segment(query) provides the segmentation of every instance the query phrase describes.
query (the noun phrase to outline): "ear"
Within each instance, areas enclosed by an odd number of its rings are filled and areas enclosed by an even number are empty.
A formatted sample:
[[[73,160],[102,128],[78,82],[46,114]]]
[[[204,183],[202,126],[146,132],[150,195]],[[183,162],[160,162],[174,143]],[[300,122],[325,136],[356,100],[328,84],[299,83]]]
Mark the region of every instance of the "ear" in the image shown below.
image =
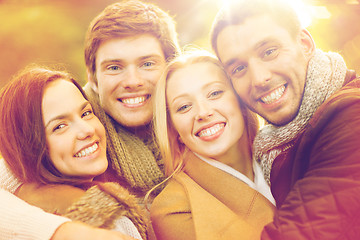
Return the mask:
[[[315,43],[311,35],[306,29],[302,29],[299,35],[300,44],[301,44],[303,51],[304,56],[308,59],[309,59],[314,55],[316,48]]]
[[[97,81],[94,76],[90,73],[90,72],[88,68],[86,69],[88,82],[89,83],[91,88],[92,88],[94,92],[98,94],[99,93],[98,90],[98,86]]]

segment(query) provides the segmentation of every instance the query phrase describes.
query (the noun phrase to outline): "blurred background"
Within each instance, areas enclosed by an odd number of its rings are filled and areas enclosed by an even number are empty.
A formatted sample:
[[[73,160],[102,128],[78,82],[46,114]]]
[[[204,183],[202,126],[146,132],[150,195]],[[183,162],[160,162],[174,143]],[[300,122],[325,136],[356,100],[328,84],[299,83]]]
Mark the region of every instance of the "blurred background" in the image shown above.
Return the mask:
[[[83,85],[86,81],[85,66],[83,55],[83,41],[88,24],[105,6],[118,1],[114,0],[0,0],[0,88],[18,71],[30,63],[46,64],[52,66],[56,65],[71,72]],[[301,11],[300,15],[304,24],[313,36],[318,47],[326,51],[337,51],[343,55],[349,68],[355,69],[360,74],[360,0],[289,0]],[[227,0],[143,0],[147,2],[153,2],[172,15],[177,23],[177,28],[181,45],[195,44],[211,51],[208,36],[212,21],[218,10]]]

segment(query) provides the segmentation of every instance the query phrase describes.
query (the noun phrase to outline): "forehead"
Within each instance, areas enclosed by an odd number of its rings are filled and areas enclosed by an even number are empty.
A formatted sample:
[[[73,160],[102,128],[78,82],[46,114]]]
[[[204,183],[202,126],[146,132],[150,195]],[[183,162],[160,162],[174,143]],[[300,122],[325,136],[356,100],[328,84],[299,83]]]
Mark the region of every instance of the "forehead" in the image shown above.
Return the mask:
[[[42,102],[42,108],[44,120],[51,118],[57,115],[62,114],[75,108],[79,105],[83,104],[86,100],[81,93],[77,87],[71,82],[67,80],[61,79],[49,83],[45,88],[43,97]]]
[[[109,59],[115,59],[120,60],[129,61],[146,56],[158,56],[165,59],[163,51],[161,45],[160,41],[155,37],[149,34],[143,34],[130,37],[124,37],[113,38],[102,42],[99,47],[97,53],[96,63],[99,64],[103,61]]]
[[[283,42],[291,39],[290,33],[282,26],[280,25],[268,15],[256,15],[246,19],[243,23],[235,25],[230,25],[224,28],[219,34],[217,40],[217,46],[219,57],[223,63],[227,62],[231,58],[236,55],[240,55],[250,51],[256,50],[264,41],[279,41]]]
[[[220,67],[210,62],[202,62],[200,63],[195,63],[184,67],[174,71],[172,75],[168,78],[167,85],[167,90],[172,92],[170,94],[178,94],[194,92],[197,93],[201,89],[209,84],[217,82],[218,83],[228,83],[228,81],[224,74],[220,68]]]

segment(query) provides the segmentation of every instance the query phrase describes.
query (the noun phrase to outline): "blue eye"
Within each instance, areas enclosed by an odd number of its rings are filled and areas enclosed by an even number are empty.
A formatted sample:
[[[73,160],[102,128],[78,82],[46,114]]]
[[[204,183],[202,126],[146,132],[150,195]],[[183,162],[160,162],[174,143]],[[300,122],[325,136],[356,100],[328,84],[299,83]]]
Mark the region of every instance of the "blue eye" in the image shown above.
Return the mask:
[[[183,105],[177,109],[177,112],[185,112],[192,106],[190,105]]]
[[[148,67],[150,67],[154,65],[154,63],[152,62],[145,62],[143,65],[143,66]]]
[[[218,91],[214,91],[209,94],[210,99],[211,98],[215,98],[221,95],[224,91],[220,90],[216,90]]]
[[[120,67],[115,65],[116,66],[110,66],[106,69],[113,71],[117,71],[120,70]]]

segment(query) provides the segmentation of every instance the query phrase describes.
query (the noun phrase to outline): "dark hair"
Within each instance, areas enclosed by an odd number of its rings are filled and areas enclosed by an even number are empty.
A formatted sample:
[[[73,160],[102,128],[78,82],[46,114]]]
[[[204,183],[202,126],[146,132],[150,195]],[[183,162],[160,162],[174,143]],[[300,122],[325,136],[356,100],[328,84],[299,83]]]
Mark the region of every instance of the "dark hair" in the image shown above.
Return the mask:
[[[46,137],[42,114],[42,102],[44,90],[49,83],[61,79],[70,81],[75,85],[87,100],[86,96],[81,87],[68,73],[61,71],[55,71],[43,67],[33,66],[29,66],[15,76],[2,90],[0,94],[0,114],[1,118],[0,125],[0,151],[7,164],[16,176],[23,182],[54,183],[75,183],[76,179],[62,175],[55,167],[50,159],[46,144]]]
[[[217,39],[220,32],[228,26],[242,24],[247,18],[259,15],[265,15],[269,16],[276,22],[281,26],[283,26],[293,37],[300,31],[301,27],[300,21],[297,14],[287,1],[281,0],[236,0],[238,1],[233,1],[228,5],[224,6],[218,13],[213,23],[210,35],[211,43],[213,49],[218,56]]]

